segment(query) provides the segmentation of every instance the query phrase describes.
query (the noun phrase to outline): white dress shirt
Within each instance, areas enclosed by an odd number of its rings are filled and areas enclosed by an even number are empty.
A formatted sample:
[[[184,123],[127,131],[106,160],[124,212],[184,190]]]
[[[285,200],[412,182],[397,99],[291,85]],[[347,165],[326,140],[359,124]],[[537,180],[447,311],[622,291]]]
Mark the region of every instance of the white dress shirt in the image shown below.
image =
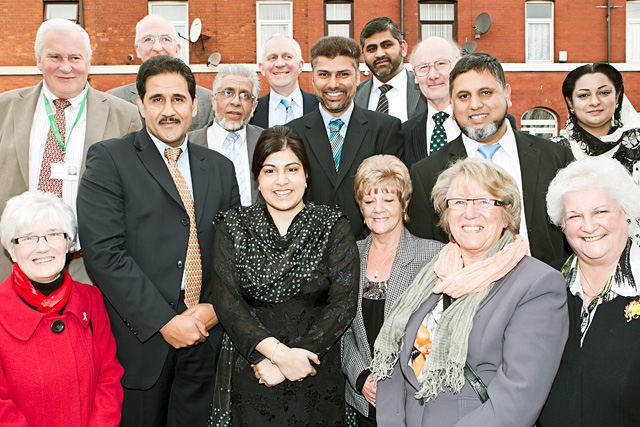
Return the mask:
[[[238,133],[239,137],[235,142],[235,147],[241,155],[243,166],[241,171],[236,168],[236,177],[243,173],[244,177],[245,189],[239,189],[240,194],[244,196],[241,201],[242,206],[251,206],[251,186],[252,180],[250,170],[250,164],[248,154],[246,135],[246,126],[241,129],[234,132]],[[215,120],[212,125],[207,130],[207,143],[209,148],[225,155],[224,143],[226,138],[230,132],[221,127]],[[237,179],[238,183],[242,180]]]
[[[270,127],[277,125],[284,125],[286,117],[286,108],[280,101],[285,98],[291,101],[292,110],[294,119],[301,117],[303,114],[303,99],[302,92],[298,86],[289,96],[284,97],[272,90],[270,91],[269,106],[268,110],[269,112],[269,118],[268,122]]]
[[[384,84],[392,85],[392,88],[386,94],[389,106],[389,110],[388,114],[397,118],[404,122],[408,120],[407,103],[407,74],[403,68],[401,72],[386,83],[381,82],[374,75],[372,78],[372,86],[369,100],[368,109],[372,111],[376,110],[381,92],[379,88]]]

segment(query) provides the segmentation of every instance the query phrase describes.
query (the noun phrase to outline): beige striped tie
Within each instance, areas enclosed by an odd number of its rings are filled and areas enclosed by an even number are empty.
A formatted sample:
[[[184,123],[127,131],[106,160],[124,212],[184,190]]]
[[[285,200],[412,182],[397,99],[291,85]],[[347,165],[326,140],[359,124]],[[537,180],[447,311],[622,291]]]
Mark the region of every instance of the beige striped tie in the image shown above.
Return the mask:
[[[183,176],[179,170],[177,161],[182,152],[182,149],[174,149],[166,148],[164,154],[168,161],[168,168],[188,214],[190,226],[189,229],[189,236],[184,273],[185,295],[185,306],[190,307],[199,303],[201,290],[202,278],[201,255],[198,240],[194,205],[194,201],[187,184]]]

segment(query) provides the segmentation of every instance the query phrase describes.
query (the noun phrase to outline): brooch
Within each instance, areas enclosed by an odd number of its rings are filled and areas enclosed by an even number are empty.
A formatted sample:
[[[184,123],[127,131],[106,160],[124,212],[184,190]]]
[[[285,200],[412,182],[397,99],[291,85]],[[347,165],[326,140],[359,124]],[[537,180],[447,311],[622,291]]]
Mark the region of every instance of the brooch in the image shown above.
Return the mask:
[[[638,300],[634,300],[630,302],[629,302],[625,308],[625,317],[627,320],[629,323],[632,319],[636,319],[640,317],[640,303]]]

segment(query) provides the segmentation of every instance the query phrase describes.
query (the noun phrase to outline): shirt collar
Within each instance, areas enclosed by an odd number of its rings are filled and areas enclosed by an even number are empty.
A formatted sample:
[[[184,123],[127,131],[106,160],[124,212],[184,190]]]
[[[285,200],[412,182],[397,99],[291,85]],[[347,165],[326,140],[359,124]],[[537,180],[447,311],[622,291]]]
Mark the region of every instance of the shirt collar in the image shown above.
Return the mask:
[[[168,145],[150,133],[147,128],[147,132],[160,154],[166,163],[167,159],[165,157],[164,152],[166,148],[174,149],[178,148],[182,149],[182,153],[180,156],[182,159],[184,155],[188,155],[188,135],[185,135],[185,139],[182,145],[178,147],[172,147]]]
[[[499,141],[496,142],[500,144],[500,148],[506,152],[512,159],[517,158],[517,146],[515,138],[515,134],[512,129],[508,120],[505,117],[505,122],[507,126],[507,131]],[[477,151],[480,143],[478,141],[471,139],[464,134],[465,133],[461,131],[462,141],[465,147],[467,153],[469,157],[473,157]]]
[[[293,103],[301,107],[303,104],[303,100],[302,93],[299,87],[295,87],[297,88],[288,96],[283,96],[272,90],[270,92],[269,105],[270,103],[270,109],[276,108],[283,98],[288,99],[293,101]]]
[[[407,82],[407,73],[405,72],[403,67],[401,72],[394,77],[390,80],[388,82],[384,83],[379,80],[374,76],[373,79],[373,90],[377,89],[384,84],[390,85],[395,89],[402,90],[402,88],[406,88]]]
[[[216,139],[222,143],[223,143],[230,132],[223,128],[214,120],[212,128]],[[246,124],[241,130],[233,131],[239,135],[239,137],[235,144],[240,143],[246,139]]]
[[[79,107],[89,87],[88,82],[85,87],[81,93],[75,97],[67,100],[71,103],[71,106],[76,108]],[[55,100],[59,98],[54,95],[47,86],[45,81],[43,79],[43,92],[46,97],[51,103]]]
[[[333,119],[339,118],[343,121],[346,126],[342,127],[345,129],[348,127],[349,121],[354,109],[354,100],[352,99],[350,106],[338,117],[334,117],[324,110],[324,108],[319,104],[318,109],[324,122],[326,129],[329,125],[329,122]]]

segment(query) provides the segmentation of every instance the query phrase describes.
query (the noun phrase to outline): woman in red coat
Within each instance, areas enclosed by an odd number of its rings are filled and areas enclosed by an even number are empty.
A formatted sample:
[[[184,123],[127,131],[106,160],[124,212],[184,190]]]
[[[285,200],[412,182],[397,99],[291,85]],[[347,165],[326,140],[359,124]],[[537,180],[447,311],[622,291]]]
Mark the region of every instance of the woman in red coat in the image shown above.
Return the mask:
[[[38,192],[25,192],[8,201],[0,222],[0,241],[15,263],[11,274],[0,286],[0,410],[0,425],[4,427],[41,426],[54,427],[119,426],[123,393],[120,381],[124,371],[116,358],[116,347],[101,294],[97,288],[74,281],[64,269],[67,251],[74,240],[76,229],[74,212],[55,194]]]

